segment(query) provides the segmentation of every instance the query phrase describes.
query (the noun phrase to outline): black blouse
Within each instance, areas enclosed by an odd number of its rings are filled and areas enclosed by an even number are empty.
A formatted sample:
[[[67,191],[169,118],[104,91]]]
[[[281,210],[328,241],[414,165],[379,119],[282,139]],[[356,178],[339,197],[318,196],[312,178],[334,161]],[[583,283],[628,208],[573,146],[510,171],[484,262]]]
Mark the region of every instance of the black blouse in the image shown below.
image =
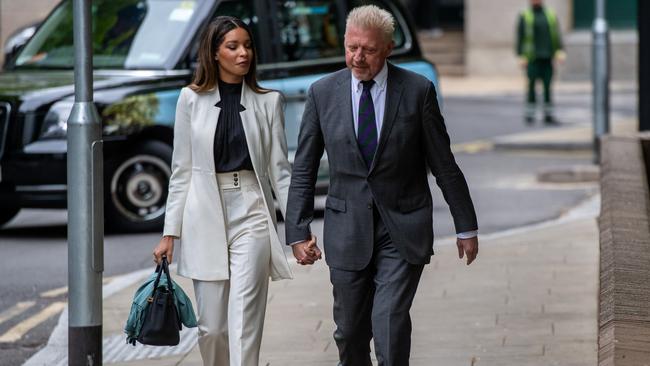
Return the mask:
[[[217,173],[222,173],[243,170],[253,170],[253,168],[242,123],[240,112],[246,110],[240,103],[241,97],[242,83],[234,84],[227,83],[219,80],[218,85],[221,100],[215,106],[221,109],[218,120],[214,140],[214,151],[215,169]]]

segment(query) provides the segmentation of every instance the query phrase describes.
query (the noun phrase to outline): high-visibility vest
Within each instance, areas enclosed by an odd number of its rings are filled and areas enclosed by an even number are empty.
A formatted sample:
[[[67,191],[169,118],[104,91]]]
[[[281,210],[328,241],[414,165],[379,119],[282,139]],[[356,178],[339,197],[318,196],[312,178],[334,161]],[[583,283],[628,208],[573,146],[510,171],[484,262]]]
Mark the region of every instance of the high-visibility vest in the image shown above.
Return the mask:
[[[522,15],[524,22],[523,51],[523,55],[529,60],[533,60],[535,56],[534,27],[534,20],[535,16],[533,10],[529,8],[524,11]],[[558,24],[557,17],[554,11],[551,9],[544,7],[543,12],[546,18],[549,28],[551,38],[553,54],[559,50],[559,43]]]

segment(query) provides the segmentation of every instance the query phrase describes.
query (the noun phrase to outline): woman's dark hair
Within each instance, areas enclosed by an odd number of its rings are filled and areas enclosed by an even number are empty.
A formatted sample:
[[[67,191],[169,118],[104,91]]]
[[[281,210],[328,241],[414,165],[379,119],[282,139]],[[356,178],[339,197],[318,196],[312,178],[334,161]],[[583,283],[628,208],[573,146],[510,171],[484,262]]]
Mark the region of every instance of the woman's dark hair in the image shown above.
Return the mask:
[[[266,93],[270,91],[259,86],[256,74],[257,54],[251,30],[244,22],[237,18],[229,16],[218,16],[208,24],[201,38],[198,53],[198,65],[195,71],[192,83],[188,86],[197,93],[206,92],[212,90],[217,86],[219,75],[219,65],[215,57],[219,48],[224,41],[225,35],[234,29],[239,28],[245,29],[251,40],[251,47],[253,55],[248,73],[244,77],[244,81],[254,92],[261,93]]]

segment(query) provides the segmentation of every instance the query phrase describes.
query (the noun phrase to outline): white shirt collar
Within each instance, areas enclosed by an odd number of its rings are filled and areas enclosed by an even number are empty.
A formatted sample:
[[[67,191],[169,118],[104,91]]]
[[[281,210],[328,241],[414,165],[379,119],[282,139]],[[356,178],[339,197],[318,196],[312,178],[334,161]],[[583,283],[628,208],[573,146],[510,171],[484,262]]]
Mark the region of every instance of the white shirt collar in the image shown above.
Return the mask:
[[[378,74],[374,78],[375,84],[379,90],[384,90],[386,86],[387,80],[387,75],[388,71],[387,62],[385,62],[384,65]],[[352,83],[353,88],[358,92],[362,87],[361,81],[355,77],[353,73],[351,73]]]

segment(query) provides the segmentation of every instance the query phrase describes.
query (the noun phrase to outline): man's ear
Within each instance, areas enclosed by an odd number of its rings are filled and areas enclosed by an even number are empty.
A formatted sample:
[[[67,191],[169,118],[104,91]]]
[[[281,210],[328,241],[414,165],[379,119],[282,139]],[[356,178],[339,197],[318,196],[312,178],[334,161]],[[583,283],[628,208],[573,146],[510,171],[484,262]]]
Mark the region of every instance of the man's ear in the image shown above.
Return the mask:
[[[390,56],[394,48],[395,44],[394,40],[391,40],[387,47],[387,56]]]

